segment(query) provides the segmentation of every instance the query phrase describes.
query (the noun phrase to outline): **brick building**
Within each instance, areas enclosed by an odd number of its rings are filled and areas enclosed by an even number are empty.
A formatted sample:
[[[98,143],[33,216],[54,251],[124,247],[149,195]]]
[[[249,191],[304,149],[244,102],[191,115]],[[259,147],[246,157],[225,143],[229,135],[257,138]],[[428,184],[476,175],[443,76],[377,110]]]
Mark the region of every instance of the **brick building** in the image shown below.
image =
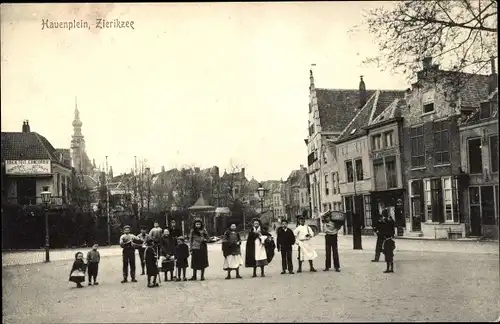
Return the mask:
[[[295,220],[296,215],[301,215],[306,212],[308,216],[310,215],[309,204],[309,199],[307,183],[307,168],[301,165],[300,169],[292,171],[284,183],[284,187],[283,191],[284,195],[283,199],[284,207],[284,212],[286,216],[290,219]]]
[[[426,58],[422,70],[417,73],[417,80],[406,93],[406,104],[401,111],[403,119],[404,173],[408,197],[405,202],[406,227],[410,235],[434,238],[448,237],[452,233],[459,233],[459,236],[465,235],[464,204],[461,194],[464,189],[462,184],[464,177],[461,167],[460,142],[459,130],[457,122],[460,116],[465,115],[479,108],[481,102],[488,98],[488,76],[454,72],[440,70],[438,65],[432,65],[432,58]]]
[[[461,163],[463,171],[468,175],[467,187],[460,193],[464,203],[463,211],[466,233],[470,236],[493,238],[498,239],[499,235],[499,205],[500,201],[499,192],[498,132],[498,96],[497,77],[493,61],[492,64],[492,73],[490,77],[489,89],[491,93],[488,99],[481,103],[480,107],[468,117],[459,121],[461,152]]]

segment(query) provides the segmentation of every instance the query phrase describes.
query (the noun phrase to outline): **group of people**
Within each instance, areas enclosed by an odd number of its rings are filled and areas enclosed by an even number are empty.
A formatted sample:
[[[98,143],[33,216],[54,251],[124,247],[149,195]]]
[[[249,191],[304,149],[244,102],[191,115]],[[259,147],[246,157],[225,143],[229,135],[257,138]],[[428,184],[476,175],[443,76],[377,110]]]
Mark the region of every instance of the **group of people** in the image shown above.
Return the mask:
[[[131,282],[137,282],[135,275],[135,249],[139,251],[142,275],[147,274],[147,287],[159,287],[160,273],[164,271],[164,281],[187,281],[186,272],[189,257],[191,257],[192,277],[188,280],[198,280],[198,270],[201,281],[205,280],[205,271],[209,266],[207,243],[209,236],[201,219],[195,219],[187,241],[182,235],[182,231],[176,227],[176,221],[172,220],[169,227],[161,229],[157,221],[148,234],[144,227],[139,235],[130,234],[130,226],[124,226],[124,234],[119,238],[122,249],[123,275],[122,283],[128,282],[129,267]],[[248,234],[244,260],[241,251],[242,240],[235,224],[231,224],[222,239],[222,251],[224,258],[223,270],[227,271],[226,279],[232,279],[231,272],[235,271],[235,278],[242,279],[239,270],[242,265],[253,270],[253,277],[257,277],[257,272],[259,268],[261,277],[265,277],[265,267],[273,260],[275,248],[281,253],[282,263],[282,274],[294,274],[293,260],[292,256],[293,246],[297,245],[298,273],[302,272],[303,262],[308,261],[310,272],[316,272],[313,261],[319,256],[309,241],[314,235],[312,228],[305,224],[305,219],[300,215],[297,219],[297,227],[292,231],[288,226],[287,220],[282,220],[281,226],[277,228],[277,240],[275,244],[273,237],[257,218],[252,220],[252,226]],[[377,239],[375,262],[379,261],[380,253],[384,253],[387,265],[386,273],[394,272],[393,258],[395,246],[394,239],[394,222],[385,209],[376,225]],[[88,266],[88,285],[98,285],[97,278],[100,258],[97,243],[87,255],[87,263],[84,262],[83,253],[79,252],[75,255],[75,261],[70,273],[70,280],[76,283],[78,288],[84,287],[80,284],[85,281],[85,273]],[[336,221],[326,215],[323,219],[326,255],[324,272],[332,269],[332,256],[334,270],[340,273],[340,265],[338,249],[338,233],[344,223]]]

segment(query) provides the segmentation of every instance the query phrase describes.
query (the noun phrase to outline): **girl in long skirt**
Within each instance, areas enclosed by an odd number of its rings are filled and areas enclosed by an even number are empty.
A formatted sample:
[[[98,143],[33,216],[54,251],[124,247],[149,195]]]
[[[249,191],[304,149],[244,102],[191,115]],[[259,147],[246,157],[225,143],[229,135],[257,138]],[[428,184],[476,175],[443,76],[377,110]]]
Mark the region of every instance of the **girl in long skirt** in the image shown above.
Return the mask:
[[[257,277],[257,268],[260,267],[261,273],[261,277],[265,277],[264,267],[270,263],[274,255],[274,251],[275,245],[271,235],[264,227],[263,229],[260,219],[256,218],[253,221],[253,225],[248,235],[246,247],[245,263],[245,267],[249,267],[253,268],[253,277]]]
[[[75,255],[75,259],[71,270],[70,273],[69,281],[73,282],[77,284],[77,288],[82,288],[84,287],[80,284],[85,281],[85,277],[86,265],[83,259],[84,257],[82,252],[77,252]]]
[[[206,279],[204,277],[205,269],[209,266],[208,259],[208,251],[207,249],[208,233],[205,229],[202,220],[198,218],[194,220],[193,227],[190,233],[189,239],[191,254],[191,267],[193,271],[193,274],[190,280],[197,280],[197,271],[200,270],[201,274],[200,280],[202,281]]]
[[[241,251],[240,247],[241,243],[241,239],[239,234],[236,230],[236,224],[231,224],[229,229],[224,233],[223,241],[222,244],[223,254],[225,258],[223,269],[227,271],[227,275],[226,279],[231,279],[231,271],[235,270],[236,274],[236,278],[240,279],[242,278],[239,273],[239,268],[243,263],[243,259],[241,255]]]

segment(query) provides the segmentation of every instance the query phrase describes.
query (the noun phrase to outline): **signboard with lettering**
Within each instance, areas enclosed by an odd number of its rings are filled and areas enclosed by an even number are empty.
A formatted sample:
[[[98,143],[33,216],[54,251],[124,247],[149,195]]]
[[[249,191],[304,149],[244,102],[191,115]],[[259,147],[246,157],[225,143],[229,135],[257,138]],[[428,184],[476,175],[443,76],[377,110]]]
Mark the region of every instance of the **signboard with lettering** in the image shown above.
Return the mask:
[[[371,151],[370,156],[373,160],[381,158],[388,156],[396,155],[399,153],[399,149],[397,147],[393,147],[388,149],[372,152]]]
[[[51,174],[51,160],[5,160],[5,171],[7,175],[40,175]]]

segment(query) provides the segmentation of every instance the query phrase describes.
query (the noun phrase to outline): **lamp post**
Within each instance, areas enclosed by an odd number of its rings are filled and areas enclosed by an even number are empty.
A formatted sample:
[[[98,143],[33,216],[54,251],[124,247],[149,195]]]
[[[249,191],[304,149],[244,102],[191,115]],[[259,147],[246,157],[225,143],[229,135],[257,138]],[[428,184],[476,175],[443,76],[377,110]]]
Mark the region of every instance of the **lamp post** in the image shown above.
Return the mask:
[[[51,199],[51,193],[48,189],[47,185],[41,193],[42,202],[45,204],[45,212],[44,210],[45,218],[45,262],[50,262],[50,255],[49,248],[50,250],[49,241],[49,231],[48,210],[48,204],[50,203]]]
[[[258,195],[259,195],[261,206],[261,214],[263,213],[264,197],[266,193],[267,189],[266,189],[260,184],[258,189],[257,190]]]

